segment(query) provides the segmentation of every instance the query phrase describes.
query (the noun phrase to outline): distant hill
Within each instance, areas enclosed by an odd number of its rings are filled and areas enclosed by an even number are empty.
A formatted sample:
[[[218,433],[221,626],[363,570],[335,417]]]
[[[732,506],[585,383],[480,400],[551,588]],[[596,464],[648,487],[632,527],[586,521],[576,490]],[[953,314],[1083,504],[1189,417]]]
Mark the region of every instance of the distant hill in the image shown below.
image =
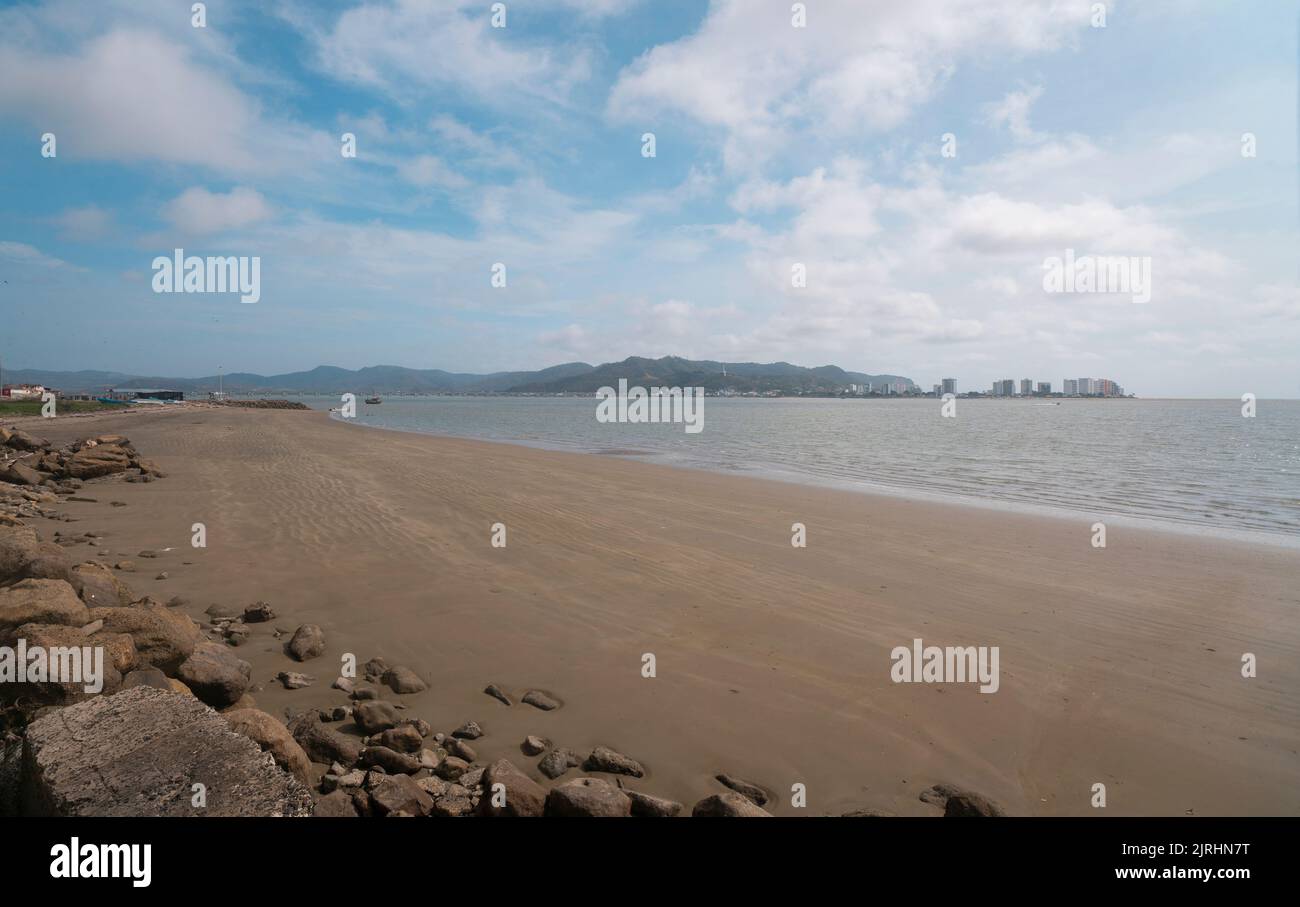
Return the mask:
[[[794,393],[836,392],[856,383],[879,388],[899,380],[911,387],[909,378],[892,375],[873,375],[846,371],[834,365],[808,368],[785,363],[728,363],[667,357],[656,359],[631,357],[623,361],[596,366],[578,362],[561,364],[540,370],[471,374],[380,365],[353,370],[324,365],[307,371],[268,376],[246,373],[228,373],[221,381],[227,391],[238,393],[378,393],[382,394],[493,393],[593,393],[604,385],[616,386],[620,377],[643,386],[701,386],[709,390],[724,390]],[[3,381],[9,384],[31,383],[53,387],[65,393],[99,393],[110,387],[161,387],[195,394],[217,389],[218,377],[183,378],[139,375],[102,371],[64,372],[28,369],[3,371]]]

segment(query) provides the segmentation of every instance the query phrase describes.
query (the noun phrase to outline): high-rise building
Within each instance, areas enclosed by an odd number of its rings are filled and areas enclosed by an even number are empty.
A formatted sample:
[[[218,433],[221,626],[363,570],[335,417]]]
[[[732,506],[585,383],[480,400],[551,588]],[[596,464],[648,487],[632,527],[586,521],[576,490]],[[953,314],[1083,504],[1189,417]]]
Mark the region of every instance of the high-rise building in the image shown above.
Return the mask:
[[[1031,379],[1026,378],[1020,380],[1020,396],[1031,396],[1033,393],[1033,383]]]
[[[956,394],[956,380],[953,378],[944,378],[942,381],[942,394]]]
[[[1077,391],[1079,395],[1090,395],[1094,393],[1093,385],[1093,379],[1084,377],[1077,379],[1078,390]]]
[[[1051,394],[1051,382],[1038,382],[1037,387],[1037,393],[1041,396],[1047,396]]]
[[[1072,396],[1077,395],[1078,391],[1077,384],[1078,384],[1077,379],[1063,379],[1063,393],[1068,396]]]

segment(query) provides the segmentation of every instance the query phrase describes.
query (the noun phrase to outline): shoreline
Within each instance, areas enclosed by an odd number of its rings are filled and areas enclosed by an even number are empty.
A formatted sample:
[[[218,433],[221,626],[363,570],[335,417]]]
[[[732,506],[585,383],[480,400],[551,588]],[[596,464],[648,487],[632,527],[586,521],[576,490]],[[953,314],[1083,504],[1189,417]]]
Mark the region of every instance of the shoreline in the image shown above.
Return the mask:
[[[261,598],[273,603],[284,625],[319,624],[328,642],[322,658],[296,667],[261,630],[236,653],[253,665],[258,707],[273,714],[336,706],[346,698],[328,687],[341,652],[410,665],[431,689],[402,699],[410,711],[443,731],[477,720],[487,734],[474,743],[484,763],[507,757],[542,785],[553,786],[518,749],[525,734],[538,734],[577,751],[607,745],[643,763],[647,777],[631,788],[688,803],[723,790],[713,777],[723,771],[768,788],[776,815],[825,815],[864,809],[899,815],[938,815],[917,796],[932,784],[954,784],[983,793],[1012,814],[1089,815],[1092,783],[1107,783],[1113,814],[1295,814],[1300,811],[1300,680],[1295,583],[1300,563],[1290,551],[1148,531],[1115,531],[1101,552],[1056,519],[867,494],[507,443],[397,431],[339,432],[327,414],[194,407],[151,413],[90,414],[43,427],[52,438],[118,428],[169,473],[165,482],[114,487],[128,507],[71,503],[62,508],[89,529],[103,529],[114,558],[186,544],[191,522],[206,522],[210,547],[178,550],[155,563],[170,579],[124,576],[138,594],[187,597],[196,620],[212,602],[241,608]],[[965,684],[891,684],[889,651],[918,637],[938,645],[996,645],[1002,650],[1001,690],[987,695]],[[549,690],[564,706],[548,713],[517,704],[519,692]],[[269,682],[282,669],[314,673],[315,685],[291,692]],[[1259,655],[1260,678],[1242,681],[1235,662],[1243,650]],[[481,692],[493,682],[517,696],[509,709]],[[489,528],[497,521],[508,527],[508,547],[492,548]],[[808,548],[789,545],[794,520],[808,525]],[[793,783],[808,785],[808,809],[788,803]],[[641,677],[641,657],[656,654],[657,677]]]
[[[762,481],[850,492],[862,496],[917,501],[943,506],[965,507],[1058,520],[1092,522],[1099,519],[1128,528],[1242,545],[1264,545],[1300,552],[1300,532],[1292,534],[1262,530],[1199,525],[1166,517],[1149,517],[1101,509],[1091,512],[1054,504],[1041,504],[932,490],[923,486],[877,483],[840,477],[825,477],[770,465],[753,469],[710,468],[706,465],[665,461],[663,452],[619,448],[593,449],[576,442],[548,442],[451,434],[375,425],[340,418],[333,413],[311,408],[312,412],[322,413],[330,420],[363,429],[436,438],[500,444],[553,452],[616,458],[670,468],[724,475],[747,477]]]

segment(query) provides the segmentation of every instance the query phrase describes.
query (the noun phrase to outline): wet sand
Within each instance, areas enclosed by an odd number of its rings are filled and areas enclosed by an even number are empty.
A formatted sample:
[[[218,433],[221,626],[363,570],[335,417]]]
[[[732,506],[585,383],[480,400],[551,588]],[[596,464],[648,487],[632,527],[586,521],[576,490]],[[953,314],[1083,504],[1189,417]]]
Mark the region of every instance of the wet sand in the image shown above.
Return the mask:
[[[347,703],[331,686],[343,652],[408,665],[431,683],[428,692],[395,698],[443,732],[475,719],[487,733],[475,743],[481,762],[506,757],[549,786],[518,743],[533,733],[580,753],[602,743],[640,760],[649,774],[628,786],[687,803],[723,789],[712,777],[724,771],[768,788],[777,815],[825,815],[863,808],[901,815],[936,815],[917,795],[940,781],[972,788],[1016,814],[1300,815],[1300,555],[1293,550],[1110,526],[1105,550],[1091,547],[1091,517],[1056,519],[691,471],[620,459],[362,428],[313,412],[161,407],[155,410],[27,422],[24,428],[60,442],[91,433],[122,432],[169,476],[150,484],[89,483],[83,493],[100,502],[62,505],[77,524],[36,523],[46,537],[56,528],[104,531],[111,561],[134,558],[139,571],[122,576],[138,595],[189,597],[196,620],[212,602],[241,608],[262,598],[280,615],[237,651],[253,664],[257,704],[273,714]],[[917,637],[932,645],[1000,646],[1000,690],[986,695],[973,684],[894,684],[889,652]],[[270,633],[318,623],[326,633],[326,655],[298,666]],[[516,701],[528,688],[548,690],[565,705],[545,713]],[[272,680],[280,670],[301,670],[318,678],[311,688],[287,692]],[[510,709],[481,692],[492,681],[517,697]],[[207,525],[207,549],[189,547],[194,522]],[[1241,656],[1258,656],[1259,677],[1242,679]],[[794,783],[807,785],[808,809],[789,805]],[[791,547],[793,522],[807,524],[807,548]],[[1095,782],[1107,785],[1107,809],[1090,807]],[[493,523],[506,524],[507,547],[491,546]],[[642,677],[643,654],[655,654],[657,677]],[[168,549],[155,561],[134,557],[140,549]]]

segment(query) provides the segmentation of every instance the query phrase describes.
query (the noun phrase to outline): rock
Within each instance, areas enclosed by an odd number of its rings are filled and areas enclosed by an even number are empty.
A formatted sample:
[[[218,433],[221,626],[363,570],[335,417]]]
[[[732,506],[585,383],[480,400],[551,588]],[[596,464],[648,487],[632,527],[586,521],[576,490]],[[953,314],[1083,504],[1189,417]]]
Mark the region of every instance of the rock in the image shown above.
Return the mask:
[[[307,687],[314,683],[316,678],[296,672],[281,672],[277,675],[277,679],[287,690],[295,690]]]
[[[135,644],[141,662],[157,667],[165,673],[173,674],[194,651],[201,638],[200,628],[185,615],[174,612],[152,599],[146,598],[126,608],[111,607],[90,609],[89,618],[93,620],[103,619],[106,630],[129,634]]]
[[[360,682],[353,684],[349,694],[352,699],[356,701],[365,701],[376,700],[380,698],[379,690],[367,682]]]
[[[919,797],[922,801],[944,808],[944,817],[1003,817],[1005,814],[1001,808],[984,796],[956,786],[944,784],[937,784],[922,792]]]
[[[435,777],[425,777],[416,779],[416,784],[432,798],[436,800],[445,795],[450,786],[449,782],[443,780]]]
[[[512,701],[506,693],[496,684],[490,684],[482,691],[492,697],[498,700],[507,706],[513,706]]]
[[[119,580],[112,570],[104,565],[92,562],[86,562],[73,567],[72,572],[81,584],[80,596],[88,607],[128,607],[132,600],[132,594],[129,588]]]
[[[41,486],[50,476],[30,467],[24,463],[15,461],[0,471],[0,480],[13,484],[29,486]]]
[[[235,731],[253,740],[264,750],[271,754],[277,765],[306,784],[311,782],[311,764],[306,752],[294,739],[285,725],[274,717],[257,709],[244,708],[224,711],[221,715]]]
[[[395,666],[386,671],[382,676],[382,682],[396,693],[401,694],[409,694],[421,692],[428,688],[427,684],[410,669],[403,666]]]
[[[403,725],[383,731],[380,736],[381,745],[390,749],[405,753],[416,753],[423,747],[423,741],[417,729],[409,725]]]
[[[212,642],[202,642],[197,645],[191,655],[178,668],[177,677],[188,686],[201,701],[216,708],[223,708],[237,701],[247,689],[251,681],[251,665],[230,653],[227,647]]]
[[[547,711],[553,710],[559,708],[562,704],[559,700],[540,690],[528,690],[522,698],[522,701],[539,709]]]
[[[522,817],[543,815],[546,805],[547,791],[507,760],[503,759],[492,764],[485,772],[483,778],[484,793],[480,803],[480,813],[485,816],[509,816]],[[504,804],[502,804],[500,793],[504,793]],[[497,785],[503,786],[499,791]]]
[[[50,446],[49,442],[29,434],[23,430],[16,429],[6,429],[7,437],[3,440],[5,445],[18,450],[35,451],[42,450]]]
[[[684,807],[680,802],[658,797],[635,791],[625,790],[624,792],[631,801],[631,815],[639,817],[676,817]]]
[[[484,733],[477,723],[473,721],[469,721],[464,724],[451,733],[453,737],[472,740],[482,737]]]
[[[317,625],[301,625],[294,633],[286,647],[287,652],[298,661],[304,661],[318,656],[325,651],[325,643],[323,631]]]
[[[157,558],[159,556],[158,552],[151,550],[142,550],[138,552],[138,557],[149,559]]]
[[[229,645],[233,647],[237,647],[242,645],[250,639],[252,632],[248,626],[243,624],[229,624],[221,630],[221,635],[224,641]]]
[[[356,738],[342,734],[322,724],[315,712],[307,712],[290,721],[288,727],[294,738],[312,761],[326,764],[337,762],[348,767],[355,765],[361,756],[362,744]]]
[[[547,796],[545,804],[545,815],[563,817],[626,817],[631,815],[632,802],[622,790],[603,780],[592,778],[577,778],[551,789]]]
[[[772,817],[771,813],[754,804],[751,800],[737,793],[728,792],[710,796],[696,803],[692,812],[692,817]]]
[[[24,578],[26,565],[36,555],[40,542],[34,529],[20,527],[0,527],[0,584]]]
[[[239,615],[235,609],[217,604],[211,604],[203,613],[214,619],[233,619]]]
[[[350,678],[339,676],[331,685],[333,689],[337,689],[342,691],[346,694],[350,694],[353,690],[354,686],[354,681]]]
[[[65,548],[51,542],[40,542],[25,565],[23,571],[23,577],[33,579],[51,579],[68,581],[79,594],[81,590],[81,580],[73,571],[73,564]]]
[[[421,738],[427,737],[432,733],[432,729],[428,722],[418,718],[406,718],[399,723],[403,726],[409,726],[415,729]]]
[[[122,688],[127,689],[137,686],[147,686],[157,689],[167,691],[171,690],[167,676],[160,670],[151,666],[146,666],[131,671],[124,676]]]
[[[454,818],[468,816],[474,812],[474,802],[469,796],[454,796],[448,795],[436,800],[430,815],[437,817],[445,817]]]
[[[529,735],[524,740],[521,745],[521,749],[523,753],[529,756],[535,756],[546,751],[551,746],[550,741],[545,738]]]
[[[440,748],[436,749],[423,748],[419,753],[417,758],[422,768],[426,769],[432,772],[436,770],[446,756],[446,752]]]
[[[556,749],[547,753],[538,764],[539,770],[550,779],[555,779],[566,773],[569,769],[580,765],[582,760],[575,754],[565,749]]]
[[[164,571],[155,576],[155,580],[165,580],[169,578],[169,574]]]
[[[93,448],[85,448],[74,453],[64,464],[64,469],[67,475],[79,479],[87,479],[124,472],[131,467],[131,456],[124,448],[114,445],[99,445]]]
[[[400,722],[396,710],[391,703],[378,700],[371,700],[358,703],[354,709],[353,717],[358,726],[367,734],[375,734],[397,726]]]
[[[0,632],[0,644],[16,650],[24,644],[28,671],[32,671],[31,652],[40,649],[46,652],[41,664],[45,679],[36,681],[30,672],[21,684],[11,677],[0,686],[0,700],[12,698],[28,705],[66,705],[94,695],[110,694],[120,689],[123,679],[121,671],[115,666],[115,661],[134,662],[134,652],[129,638],[103,633],[99,638],[85,635],[80,628],[60,625],[27,624]],[[109,647],[118,649],[116,660]]]
[[[116,570],[124,572],[135,572],[136,568],[135,562],[130,560],[124,560],[116,562],[113,566]]]
[[[281,768],[250,739],[234,732],[220,716],[196,700],[139,685],[110,696],[96,697],[39,719],[28,725],[24,753],[23,810],[29,816],[310,816],[314,805],[308,788]],[[193,807],[188,786],[199,779],[206,785],[206,807]]]
[[[378,766],[383,768],[388,774],[413,774],[421,769],[419,761],[410,755],[396,751],[385,746],[367,746],[362,749],[359,760],[360,765],[369,767]]]
[[[462,759],[468,762],[474,762],[477,758],[477,753],[470,745],[463,740],[458,738],[454,738],[447,743],[447,751],[452,755]]]
[[[69,583],[63,580],[39,579],[26,579],[6,588],[0,588],[0,631],[25,624],[35,624],[83,626],[94,619]]]
[[[246,608],[243,613],[243,620],[247,623],[257,623],[270,621],[274,619],[276,615],[274,611],[268,603],[263,601],[258,602]]]
[[[587,758],[584,763],[584,769],[590,772],[603,772],[640,778],[644,776],[644,769],[638,762],[605,746],[597,746]]]
[[[433,798],[406,774],[398,774],[387,778],[370,793],[371,802],[375,812],[381,816],[387,816],[399,811],[414,816],[427,816],[433,808]]]
[[[723,773],[716,776],[716,780],[725,786],[747,798],[759,806],[764,806],[768,801],[768,794],[760,787],[750,782]]]
[[[174,608],[185,607],[190,604],[190,600],[188,598],[177,595],[172,597],[165,603],[168,608]]]
[[[342,791],[335,791],[315,799],[314,817],[334,818],[339,817],[358,817],[358,813],[349,794]]]
[[[193,691],[183,682],[175,678],[168,678],[168,687],[171,692],[179,695],[194,696]]]
[[[450,756],[446,756],[434,771],[439,777],[449,781],[454,781],[467,771],[469,767],[468,763],[458,757]]]

